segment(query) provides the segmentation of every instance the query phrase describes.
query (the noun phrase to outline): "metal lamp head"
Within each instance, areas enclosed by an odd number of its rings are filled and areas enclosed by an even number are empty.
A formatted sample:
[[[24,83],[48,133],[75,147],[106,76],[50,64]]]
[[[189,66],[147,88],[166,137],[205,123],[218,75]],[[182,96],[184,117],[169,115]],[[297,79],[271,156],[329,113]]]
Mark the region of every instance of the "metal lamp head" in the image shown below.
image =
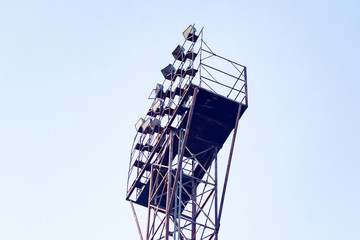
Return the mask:
[[[175,59],[176,60],[183,61],[185,59],[185,55],[184,53],[185,49],[182,46],[178,45],[172,53],[172,54]]]
[[[162,69],[161,72],[166,79],[171,80],[172,80],[174,76],[176,71],[174,66],[171,64],[169,64],[169,65]]]
[[[189,25],[188,29],[187,27],[186,29],[183,33],[183,35],[185,39],[190,41],[195,42],[197,41],[198,37],[199,36],[195,35],[196,30],[194,26],[193,25]]]
[[[144,122],[144,119],[142,118],[140,118],[135,125],[135,128],[137,132],[142,132],[142,128],[141,128]]]

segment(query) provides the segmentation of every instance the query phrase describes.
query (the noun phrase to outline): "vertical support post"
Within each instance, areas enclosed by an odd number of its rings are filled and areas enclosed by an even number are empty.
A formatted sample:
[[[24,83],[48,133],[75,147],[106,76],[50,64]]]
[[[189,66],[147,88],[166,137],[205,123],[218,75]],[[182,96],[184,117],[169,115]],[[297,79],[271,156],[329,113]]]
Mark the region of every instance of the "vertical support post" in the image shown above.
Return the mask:
[[[180,173],[178,187],[178,193],[179,197],[178,206],[178,239],[180,240],[181,238],[181,233],[180,235],[181,229],[180,230],[181,223],[181,216],[182,198],[182,179],[183,175],[182,162],[182,157],[180,163],[180,158],[181,146],[184,147],[186,147],[182,145],[183,137],[183,131],[181,128],[179,134],[180,136],[179,145],[178,157],[179,156],[178,162],[179,160],[178,170]]]
[[[218,240],[219,222],[218,213],[218,162],[217,153],[218,151],[216,146],[214,150],[215,158],[215,240]]]
[[[202,69],[202,59],[203,43],[203,30],[202,32],[203,28],[201,31],[201,35],[200,50],[200,57],[199,72],[199,76],[200,74],[199,81],[199,86],[201,86],[202,82],[202,77],[201,79],[202,73],[201,75]]]
[[[196,200],[197,191],[196,187],[197,187],[195,178],[194,180],[193,178],[192,183],[192,193],[191,197],[192,203],[192,226],[191,231],[192,229],[191,238],[192,240],[196,240],[196,214],[197,216],[196,207]],[[195,162],[192,158],[192,171],[196,170],[195,169]]]
[[[175,195],[174,210],[174,229],[173,234],[175,240],[176,238],[176,234],[175,234],[177,231],[177,213],[176,209],[177,203],[177,189],[173,189],[174,192],[175,190]],[[170,202],[171,204],[171,200],[170,198]]]
[[[245,82],[245,103],[247,107],[248,105],[248,96],[247,81],[247,70],[245,66],[244,68],[244,76],[245,80],[244,78]]]
[[[151,204],[150,206],[152,193],[153,177],[152,178],[153,174],[153,166],[152,164],[150,171],[151,169],[150,176],[150,180],[149,178],[150,184],[149,189],[148,206],[148,216],[147,227],[146,240],[149,240],[150,234],[150,224],[151,208]]]
[[[171,129],[169,136],[170,134],[169,145],[169,154],[168,171],[167,190],[166,209],[165,229],[165,240],[168,240],[169,238],[169,234],[170,220],[169,218],[171,206],[168,206],[170,202],[171,188],[171,166],[172,162],[173,144],[173,132]]]
[[[237,128],[238,128],[238,124],[241,114],[242,105],[240,102],[238,109],[237,117],[236,119],[234,131],[231,146],[229,156],[228,163],[225,176],[223,189],[222,193],[220,206],[219,213],[218,221],[220,222],[223,208],[224,201],[226,190],[228,180],[231,164],[234,146],[236,138]]]

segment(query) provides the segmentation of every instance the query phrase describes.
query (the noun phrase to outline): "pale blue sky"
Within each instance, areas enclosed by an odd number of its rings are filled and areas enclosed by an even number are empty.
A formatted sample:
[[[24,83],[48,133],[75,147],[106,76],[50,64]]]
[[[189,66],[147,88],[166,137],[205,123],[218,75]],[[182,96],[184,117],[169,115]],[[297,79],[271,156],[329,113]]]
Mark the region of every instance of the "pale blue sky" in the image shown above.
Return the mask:
[[[147,97],[155,84],[162,81],[161,69],[173,60],[170,52],[183,40],[181,32],[190,24],[195,23],[199,28],[204,27],[204,39],[214,51],[248,67],[249,108],[241,120],[220,232],[220,239],[279,240],[360,239],[360,117],[359,108],[360,2],[354,1],[210,1],[54,1],[10,1],[0,0],[0,240],[62,240],[139,239],[129,204],[124,200],[130,149],[135,133],[134,124],[146,111],[150,104]]]

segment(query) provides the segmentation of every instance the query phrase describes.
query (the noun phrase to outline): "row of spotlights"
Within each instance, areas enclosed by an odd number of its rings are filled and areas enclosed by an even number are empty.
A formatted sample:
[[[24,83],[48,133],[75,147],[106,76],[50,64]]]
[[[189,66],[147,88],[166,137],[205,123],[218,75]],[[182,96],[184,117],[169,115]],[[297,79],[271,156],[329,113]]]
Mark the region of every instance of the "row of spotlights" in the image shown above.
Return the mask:
[[[143,133],[147,133],[160,130],[161,128],[161,124],[159,120],[155,118],[156,119],[147,118],[149,119],[145,120],[141,117],[135,125],[135,129],[139,132]],[[172,64],[170,64],[160,71],[166,79],[170,80],[174,80],[178,75],[183,77],[186,75],[195,76],[197,70],[190,68],[185,69],[187,70],[178,69],[177,71]],[[182,46],[178,45],[172,53],[173,56],[176,60],[183,61],[187,59],[195,59],[197,55],[196,53],[189,51],[185,54],[185,50]],[[196,42],[199,36],[195,34],[196,30],[194,26],[190,25],[183,33],[185,39],[192,42]],[[161,111],[164,105],[163,101],[159,99],[155,103],[151,109],[154,112]],[[155,97],[163,90],[162,84],[157,84],[155,91]]]

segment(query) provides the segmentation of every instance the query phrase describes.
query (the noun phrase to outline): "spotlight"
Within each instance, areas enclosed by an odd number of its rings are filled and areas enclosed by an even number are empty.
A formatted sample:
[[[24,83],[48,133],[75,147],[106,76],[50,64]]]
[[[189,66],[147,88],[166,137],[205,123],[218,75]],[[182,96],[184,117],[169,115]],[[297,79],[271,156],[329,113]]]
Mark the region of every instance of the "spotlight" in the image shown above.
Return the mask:
[[[138,132],[142,132],[142,128],[141,128],[144,122],[144,119],[140,118],[135,125],[136,131]]]
[[[155,118],[151,123],[151,129],[156,132],[160,132],[161,128],[161,124],[160,120],[159,120]]]
[[[159,114],[162,112],[164,104],[163,100],[159,99],[158,98],[154,104],[151,109],[152,113]]]
[[[197,41],[198,37],[199,36],[195,35],[196,30],[194,26],[193,25],[189,25],[189,26],[183,33],[183,35],[185,39],[190,41],[195,42]]]
[[[163,69],[161,71],[164,77],[169,80],[173,80],[173,78],[175,74],[176,71],[174,66],[171,64],[170,64]]]
[[[151,129],[151,126],[152,120],[153,119],[149,118],[142,124],[142,129],[143,133],[149,133]]]
[[[162,84],[156,84],[156,85],[155,89],[152,90],[150,94],[149,99],[161,98],[161,99],[165,98]]]
[[[172,54],[175,59],[176,60],[183,61],[185,59],[185,55],[184,53],[185,49],[182,46],[178,45],[172,53]]]

